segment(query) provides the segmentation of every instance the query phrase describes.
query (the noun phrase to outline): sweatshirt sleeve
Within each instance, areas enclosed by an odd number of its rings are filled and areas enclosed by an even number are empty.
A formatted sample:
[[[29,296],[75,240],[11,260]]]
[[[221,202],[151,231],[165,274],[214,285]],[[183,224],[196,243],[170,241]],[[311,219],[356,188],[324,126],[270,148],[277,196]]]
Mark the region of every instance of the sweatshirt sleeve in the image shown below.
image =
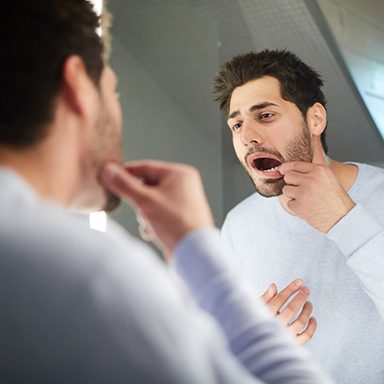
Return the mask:
[[[200,306],[214,317],[225,335],[233,354],[254,376],[266,383],[324,383],[328,381],[320,370],[308,357],[304,349],[296,345],[291,337],[278,321],[256,300],[252,291],[239,280],[226,265],[224,258],[219,256],[223,254],[219,231],[215,230],[200,230],[189,235],[177,246],[173,261],[175,267],[181,277],[187,285]]]
[[[357,204],[352,210],[327,233],[327,237],[335,242],[347,259],[347,263],[359,278],[364,288],[375,304],[380,314],[384,319],[384,229],[383,225],[373,218],[371,214],[361,205]]]

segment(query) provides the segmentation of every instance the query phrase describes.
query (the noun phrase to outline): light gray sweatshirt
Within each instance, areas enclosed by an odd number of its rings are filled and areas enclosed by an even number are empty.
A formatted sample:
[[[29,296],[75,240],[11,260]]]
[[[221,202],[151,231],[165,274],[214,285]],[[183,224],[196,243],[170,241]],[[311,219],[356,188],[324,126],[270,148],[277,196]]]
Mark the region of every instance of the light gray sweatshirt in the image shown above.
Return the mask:
[[[277,198],[264,198],[255,193],[242,202],[229,213],[222,228],[223,243],[241,273],[255,288],[255,297],[263,293],[271,282],[275,282],[280,289],[296,278],[302,278],[311,291],[311,300],[314,305],[314,315],[318,322],[318,329],[312,341],[307,345],[315,357],[337,383],[361,383],[380,384],[384,382],[384,170],[368,165],[355,163],[359,168],[358,177],[349,191],[351,197],[357,205],[326,234],[318,232],[301,219],[290,215],[282,208]]]
[[[190,289],[196,302],[182,295],[179,286],[174,284],[168,269],[148,247],[119,228],[108,234],[92,231],[66,212],[62,207],[39,198],[27,183],[14,173],[0,168],[0,383],[58,384],[99,383],[118,384],[220,384],[324,384],[329,382],[303,350],[294,345],[289,335],[263,307],[258,305],[237,280],[223,262],[219,230],[207,229],[193,232],[180,241],[176,248],[173,260],[176,269]]]

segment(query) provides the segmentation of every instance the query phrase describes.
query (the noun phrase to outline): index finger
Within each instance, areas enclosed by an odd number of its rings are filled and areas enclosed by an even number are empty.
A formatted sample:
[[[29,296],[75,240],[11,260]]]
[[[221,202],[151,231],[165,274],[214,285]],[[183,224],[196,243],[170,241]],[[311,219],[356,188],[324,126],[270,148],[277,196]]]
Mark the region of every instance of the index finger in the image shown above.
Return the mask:
[[[299,279],[296,279],[289,284],[274,297],[269,303],[269,308],[274,312],[272,313],[277,313],[284,304],[288,301],[290,297],[302,288],[304,284],[303,280]]]
[[[300,161],[294,161],[290,162],[287,162],[280,165],[279,170],[280,173],[285,174],[290,171],[295,171],[301,173],[308,173],[313,170],[314,164],[312,163]]]
[[[154,185],[158,184],[162,179],[162,178],[178,165],[176,164],[162,161],[148,160],[143,160],[141,161],[125,163],[124,166],[125,170],[136,177],[142,180],[145,184]]]
[[[126,171],[123,166],[116,163],[107,163],[104,168],[101,175],[101,180],[106,188],[120,197],[123,197],[127,199],[132,203],[140,205],[140,202],[143,197],[146,196],[148,187],[143,184],[140,179]]]

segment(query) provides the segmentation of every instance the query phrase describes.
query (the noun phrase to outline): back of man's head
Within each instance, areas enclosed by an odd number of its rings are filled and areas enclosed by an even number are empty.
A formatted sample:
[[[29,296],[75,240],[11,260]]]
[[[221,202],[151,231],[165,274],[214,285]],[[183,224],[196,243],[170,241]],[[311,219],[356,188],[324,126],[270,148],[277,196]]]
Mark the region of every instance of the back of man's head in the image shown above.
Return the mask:
[[[67,57],[71,55],[77,55],[81,57],[89,75],[97,86],[103,67],[103,44],[96,31],[100,21],[88,0],[3,0],[0,25],[0,32],[1,36],[0,49],[3,54],[0,66],[1,71],[0,104],[0,146],[18,149],[33,145],[40,141],[47,133],[46,127],[53,118],[55,98],[60,88],[61,82],[62,67]]]

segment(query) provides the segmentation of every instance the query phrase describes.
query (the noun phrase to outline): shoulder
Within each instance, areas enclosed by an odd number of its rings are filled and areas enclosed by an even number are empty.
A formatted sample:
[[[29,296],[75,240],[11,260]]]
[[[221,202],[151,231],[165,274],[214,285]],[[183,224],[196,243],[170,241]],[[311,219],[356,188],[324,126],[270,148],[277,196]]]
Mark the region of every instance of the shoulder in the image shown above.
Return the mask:
[[[372,193],[376,194],[384,191],[384,168],[362,163],[354,163],[359,169],[358,176],[354,185],[351,189],[353,191],[355,190],[357,194],[367,195]]]
[[[63,209],[53,204],[41,201],[25,207],[7,221],[0,219],[0,268],[3,276],[9,276],[8,280],[4,279],[0,286],[19,286],[20,302],[26,302],[31,297],[38,297],[47,303],[44,310],[55,311],[55,302],[64,308],[80,302],[78,312],[88,318],[85,308],[96,310],[100,315],[105,313],[106,308],[117,310],[123,309],[125,320],[136,324],[140,323],[133,311],[140,303],[142,311],[151,313],[151,307],[162,297],[171,298],[175,301],[172,285],[168,282],[168,273],[163,263],[149,247],[141,241],[131,236],[120,228],[114,228],[111,234],[93,231],[79,219],[70,215]],[[2,289],[0,295],[0,299],[8,294]]]
[[[10,212],[7,219],[0,219],[0,249],[14,255],[24,265],[30,265],[34,268],[40,265],[44,266],[44,270],[50,269],[59,275],[65,274],[82,279],[92,278],[101,271],[105,271],[108,266],[118,262],[124,264],[128,259],[131,263],[127,273],[147,261],[145,254],[150,255],[150,259],[156,259],[151,250],[139,240],[134,238],[120,228],[116,229],[114,224],[112,233],[104,233],[95,231],[89,228],[86,215],[82,218],[69,214],[65,209],[55,204],[46,201],[36,200],[31,203],[20,206],[17,212]]]
[[[93,231],[79,220],[53,204],[42,202],[33,202],[22,207],[10,217],[11,210],[5,209],[9,214],[7,220],[0,219],[0,268],[2,277],[0,281],[0,298],[4,311],[2,320],[4,324],[18,324],[5,334],[0,330],[2,343],[0,353],[16,351],[11,345],[18,345],[17,353],[8,356],[10,361],[19,361],[25,359],[32,362],[21,375],[33,377],[56,366],[64,366],[72,361],[79,361],[85,369],[85,382],[91,382],[101,377],[107,383],[106,371],[113,382],[115,376],[126,377],[136,372],[143,376],[152,376],[149,365],[142,356],[150,356],[151,364],[159,364],[161,357],[158,345],[162,339],[161,333],[155,334],[160,318],[163,323],[162,329],[171,328],[166,312],[167,304],[178,294],[168,281],[165,269],[147,247],[139,241],[116,231],[111,235]],[[78,372],[74,368],[67,377],[77,377]],[[148,370],[139,371],[137,367],[148,366]],[[141,347],[146,353],[136,353]],[[157,340],[148,339],[149,335]],[[25,340],[25,333],[30,336]]]
[[[379,177],[383,182],[384,178],[384,168],[368,164],[355,162],[354,164],[358,167],[363,176],[368,176],[373,175]]]
[[[381,221],[384,213],[384,205],[382,201],[384,194],[384,169],[379,167],[361,163],[354,163],[359,169],[358,177],[349,192],[352,198],[356,202],[360,203]]]

